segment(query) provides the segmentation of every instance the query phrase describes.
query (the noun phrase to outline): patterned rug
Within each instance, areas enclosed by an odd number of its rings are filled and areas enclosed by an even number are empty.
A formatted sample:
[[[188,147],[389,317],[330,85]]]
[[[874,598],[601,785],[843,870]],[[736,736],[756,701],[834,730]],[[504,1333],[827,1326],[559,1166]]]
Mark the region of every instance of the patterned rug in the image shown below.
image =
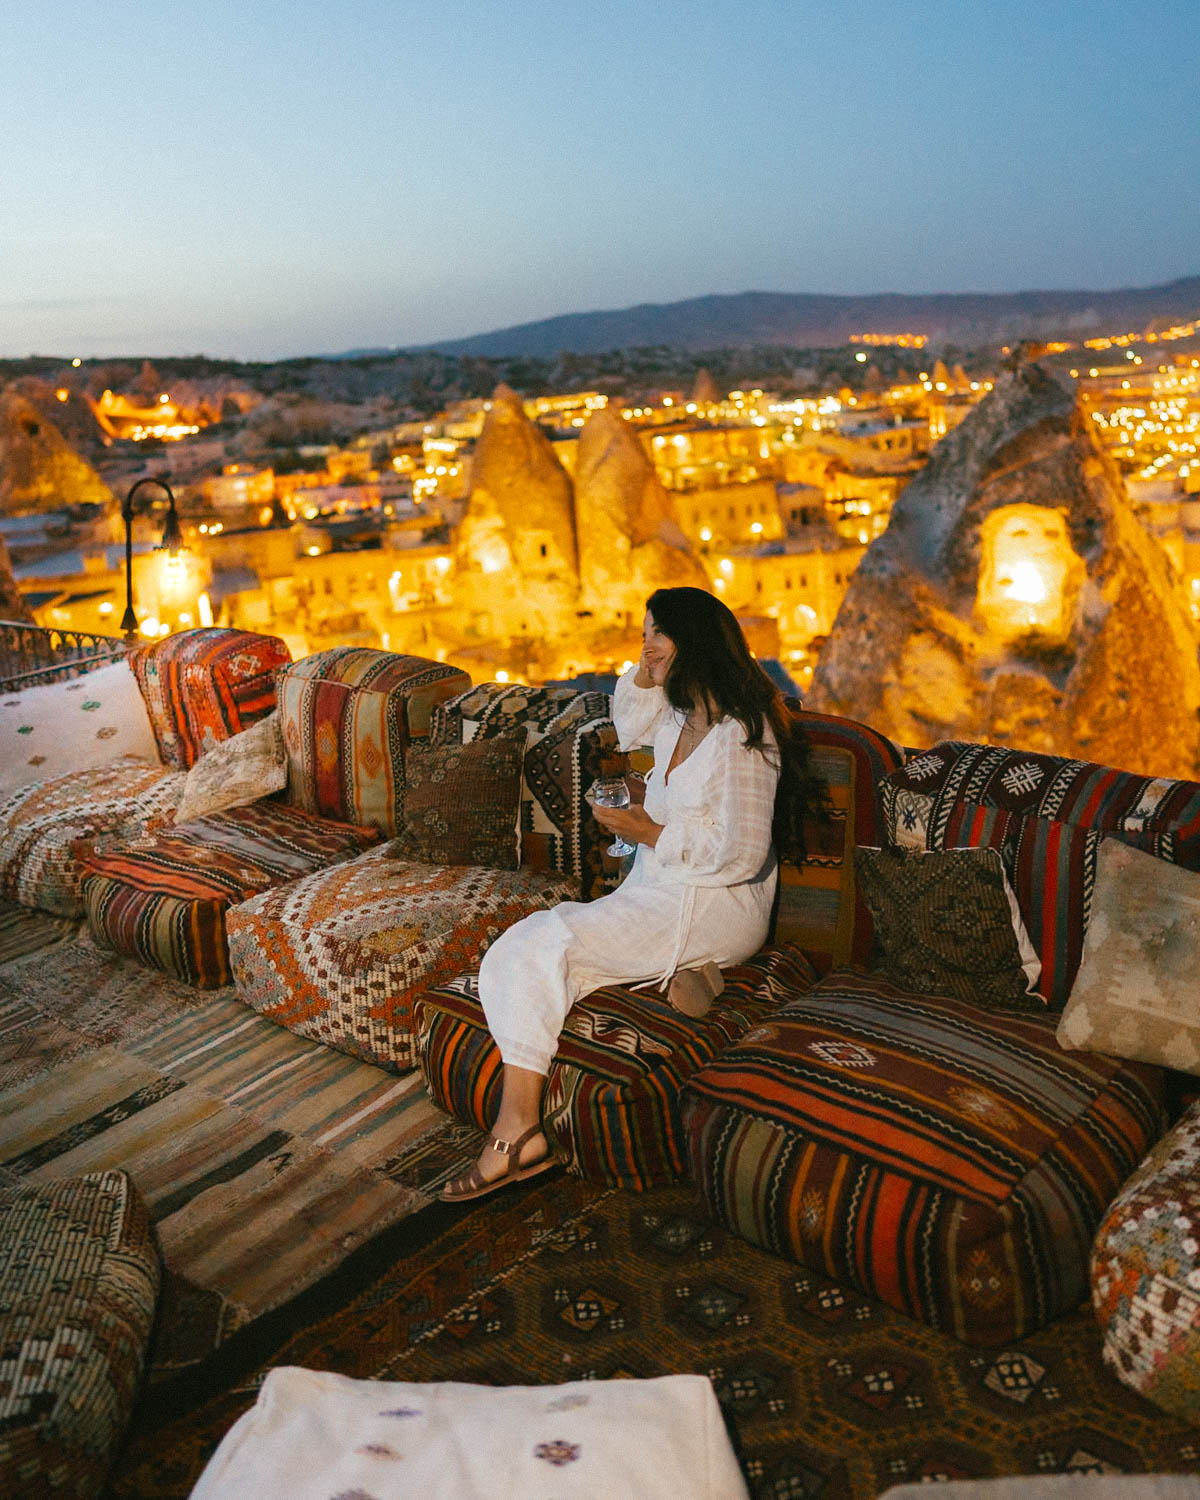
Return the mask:
[[[118,1166],[130,1172],[151,1210],[167,1270],[150,1364],[152,1382],[201,1360],[232,1335],[329,1275],[377,1235],[428,1205],[429,1191],[469,1158],[472,1142],[432,1107],[416,1074],[398,1076],[295,1037],[241,1005],[230,990],[201,993],[98,949],[85,936],[7,964],[0,973],[0,1181],[42,1180]]]
[[[23,907],[0,899],[0,966],[27,954],[74,938],[80,930],[81,919],[56,915]]]
[[[185,1387],[152,1392],[139,1410],[112,1484],[113,1500],[161,1500],[185,1496],[225,1430],[251,1403],[267,1367],[288,1363],[364,1377],[512,1384],[702,1372],[710,1375],[732,1428],[754,1500],[871,1500],[894,1483],[1010,1474],[1200,1472],[1200,1432],[1174,1421],[1117,1383],[1101,1364],[1099,1334],[1086,1308],[1009,1348],[984,1351],[963,1346],[802,1268],[756,1250],[705,1221],[689,1189],[670,1188],[639,1196],[555,1176],[471,1206],[439,1207],[398,1227],[397,1257],[344,1296],[313,1301],[271,1352],[245,1344],[214,1380],[211,1369]]]

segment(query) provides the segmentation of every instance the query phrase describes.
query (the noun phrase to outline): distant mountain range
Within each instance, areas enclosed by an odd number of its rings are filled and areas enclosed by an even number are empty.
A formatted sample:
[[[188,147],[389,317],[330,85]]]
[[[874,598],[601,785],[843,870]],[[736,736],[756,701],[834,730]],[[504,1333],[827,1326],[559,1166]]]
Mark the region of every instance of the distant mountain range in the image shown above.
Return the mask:
[[[964,294],[836,296],[758,292],[700,297],[667,304],[644,304],[624,309],[568,314],[464,338],[439,341],[419,348],[454,355],[554,357],[563,352],[590,354],[634,347],[663,346],[689,351],[756,346],[826,347],[845,344],[853,333],[924,333],[932,344],[980,345],[1022,338],[1078,340],[1089,336],[1170,326],[1200,317],[1200,275],[1157,286],[1109,291],[1033,291],[1004,294]],[[384,350],[356,350],[354,355],[377,354]]]

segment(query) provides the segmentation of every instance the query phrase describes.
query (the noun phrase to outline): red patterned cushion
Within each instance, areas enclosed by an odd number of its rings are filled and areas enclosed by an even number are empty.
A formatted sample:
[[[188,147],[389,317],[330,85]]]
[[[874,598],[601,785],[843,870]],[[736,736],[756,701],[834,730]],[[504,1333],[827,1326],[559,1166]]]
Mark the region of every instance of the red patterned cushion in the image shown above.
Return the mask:
[[[990,1013],[951,998],[909,996],[876,977],[845,973],[829,977],[752,1029],[688,1082],[683,1106],[692,1171],[713,1216],[746,1239],[817,1269],[969,1343],[997,1344],[1018,1338],[1078,1304],[1087,1292],[1090,1242],[1107,1204],[1164,1127],[1159,1070],[1090,1054],[1061,1052],[1051,1017]]]
[[[230,981],[225,919],[228,907],[256,893],[357,855],[379,838],[374,829],[323,820],[277,802],[261,801],[229,809],[110,849],[76,846],[83,875],[83,899],[91,932],[99,942],[199,988],[215,988]]]
[[[582,900],[591,900],[616,886],[619,874],[617,863],[603,854],[612,838],[595,822],[584,796],[596,776],[619,774],[628,767],[628,758],[620,751],[611,717],[611,701],[606,694],[562,688],[536,688],[484,683],[439,707],[434,713],[431,732],[433,739],[465,742],[525,729],[527,740],[521,794],[521,863],[533,869],[569,875],[579,882]]]
[[[404,752],[411,738],[428,736],[431,712],[443,700],[461,692],[470,679],[459,669],[438,662],[366,648],[345,646],[318,653],[296,662],[280,675],[278,687],[280,722],[289,761],[288,799],[293,805],[323,817],[372,826],[391,836],[398,831],[397,810],[402,802]]]
[[[1092,763],[989,746],[946,741],[885,777],[881,790],[888,841],[902,846],[935,849],[988,846],[1001,850],[1026,926],[1043,966],[1039,987],[1054,1012],[1063,1009],[1079,967],[1100,838],[1109,835],[1185,868],[1200,869],[1200,783],[1148,777]]]
[[[685,1081],[764,1015],[775,998],[813,982],[816,974],[802,956],[790,954],[751,961],[726,972],[726,989],[702,1020],[689,1019],[672,1009],[657,991],[607,987],[585,997],[570,1011],[547,1082],[542,1111],[547,1127],[572,1172],[589,1180],[641,1191],[679,1178],[686,1172],[678,1096]],[[463,1122],[487,1130],[498,1110],[501,1063],[478,1000],[477,973],[470,973],[419,996],[413,1008],[419,1060],[433,1100]]]
[[[419,989],[448,980],[478,959],[503,931],[528,914],[577,897],[577,888],[567,877],[528,871],[436,866],[396,860],[383,848],[263,893],[231,909],[227,917],[231,968],[240,998],[273,1021],[297,1033],[374,1063],[402,1070],[414,1066],[411,1013],[413,997]]]
[[[813,769],[827,785],[834,818],[828,825],[811,818],[806,825],[807,858],[803,866],[781,861],[778,911],[774,932],[775,940],[800,945],[821,974],[850,962],[866,963],[874,936],[871,917],[857,890],[853,854],[855,846],[880,844],[882,824],[877,789],[886,774],[903,764],[903,753],[889,740],[863,724],[841,717],[804,711],[798,716],[811,747]]]
[[[128,657],[147,706],[163,764],[174,769],[188,770],[208,747],[249,727],[275,709],[275,674],[291,660],[286,643],[276,637],[217,627],[186,631],[132,651]]]

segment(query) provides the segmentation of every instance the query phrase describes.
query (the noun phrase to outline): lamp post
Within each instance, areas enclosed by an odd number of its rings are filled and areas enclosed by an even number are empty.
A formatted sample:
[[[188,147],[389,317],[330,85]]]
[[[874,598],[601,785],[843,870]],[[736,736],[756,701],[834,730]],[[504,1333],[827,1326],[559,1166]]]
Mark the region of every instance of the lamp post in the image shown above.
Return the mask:
[[[121,512],[125,527],[126,606],[120,628],[127,638],[137,633],[138,623],[133,606],[132,569],[132,525],[135,512],[134,498],[145,485],[157,485],[165,492],[168,502],[168,509],[161,540],[156,550],[165,550],[173,556],[183,549],[184,544],[177,514],[175,498],[171,489],[163,478],[148,476],[135,482],[126,495]]]

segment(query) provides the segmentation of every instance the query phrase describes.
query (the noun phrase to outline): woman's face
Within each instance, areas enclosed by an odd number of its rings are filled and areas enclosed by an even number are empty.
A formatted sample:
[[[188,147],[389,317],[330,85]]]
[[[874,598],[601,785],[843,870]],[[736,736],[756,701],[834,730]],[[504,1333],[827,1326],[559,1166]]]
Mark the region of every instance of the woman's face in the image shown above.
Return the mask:
[[[675,644],[658,629],[651,614],[647,612],[644,619],[642,661],[654,684],[661,687],[664,683],[670,666],[676,654]]]

